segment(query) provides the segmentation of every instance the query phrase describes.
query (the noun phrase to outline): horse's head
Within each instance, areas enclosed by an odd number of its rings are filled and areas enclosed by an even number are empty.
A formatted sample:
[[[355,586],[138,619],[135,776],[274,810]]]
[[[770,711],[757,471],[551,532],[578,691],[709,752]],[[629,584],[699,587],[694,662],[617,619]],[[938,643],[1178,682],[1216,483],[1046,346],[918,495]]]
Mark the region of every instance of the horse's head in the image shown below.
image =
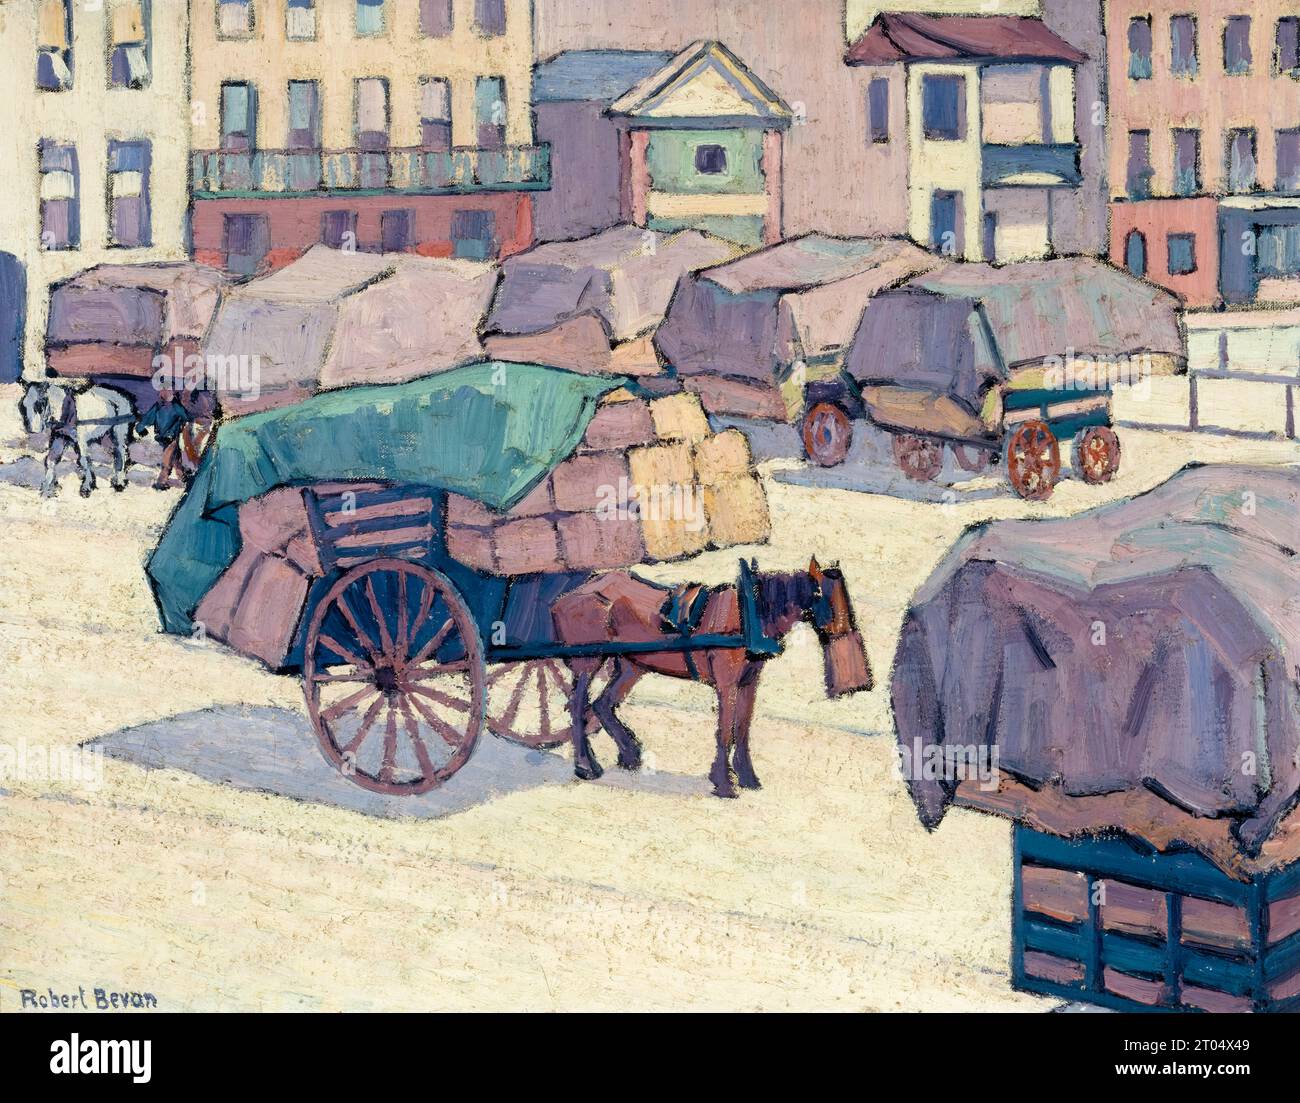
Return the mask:
[[[857,630],[851,601],[842,572],[834,567],[822,569],[814,556],[809,565],[808,576],[812,583],[811,619],[823,646],[826,689],[831,698],[873,688],[873,680],[862,636]]]
[[[28,383],[25,388],[19,406],[25,432],[31,434],[45,431],[49,426],[51,418],[49,402],[49,383],[36,381]]]

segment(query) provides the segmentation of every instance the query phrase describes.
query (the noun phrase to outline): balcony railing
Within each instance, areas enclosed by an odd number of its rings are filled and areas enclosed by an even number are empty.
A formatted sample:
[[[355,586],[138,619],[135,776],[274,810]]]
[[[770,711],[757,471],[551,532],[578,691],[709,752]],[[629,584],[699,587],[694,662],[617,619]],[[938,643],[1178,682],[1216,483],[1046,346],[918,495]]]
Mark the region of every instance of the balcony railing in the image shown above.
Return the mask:
[[[259,150],[251,152],[195,151],[192,155],[192,191],[199,197],[330,194],[336,192],[437,194],[497,190],[538,190],[550,187],[550,146],[544,145],[508,147],[497,150],[464,148],[441,151],[409,148],[296,151],[286,150]]]
[[[1075,143],[1055,144],[1024,143],[1015,145],[984,144],[982,148],[983,165],[982,178],[984,187],[1013,186],[1023,182],[1026,176],[1052,179],[1043,181],[1039,186],[1076,187],[1082,180],[1079,161],[1080,147]]]

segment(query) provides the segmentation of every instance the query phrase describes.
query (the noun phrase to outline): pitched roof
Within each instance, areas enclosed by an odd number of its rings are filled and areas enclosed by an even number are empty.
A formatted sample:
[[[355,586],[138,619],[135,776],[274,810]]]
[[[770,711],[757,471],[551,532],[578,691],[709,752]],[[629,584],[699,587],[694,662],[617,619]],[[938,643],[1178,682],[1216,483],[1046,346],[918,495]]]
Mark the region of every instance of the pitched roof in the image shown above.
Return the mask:
[[[848,51],[844,60],[851,65],[877,65],[903,61],[942,60],[1054,61],[1076,64],[1087,60],[1087,56],[1051,30],[1039,18],[1018,16],[927,15],[906,13],[881,13]]]
[[[641,81],[659,70],[672,59],[673,53],[656,51],[587,50],[563,52],[535,66],[533,82],[533,103],[556,102],[600,102],[608,105]]]
[[[646,77],[613,103],[609,113],[645,119],[658,118],[706,118],[720,115],[747,116],[786,126],[793,118],[793,111],[777,94],[752,73],[738,57],[718,41],[700,40],[688,46],[657,71]]]

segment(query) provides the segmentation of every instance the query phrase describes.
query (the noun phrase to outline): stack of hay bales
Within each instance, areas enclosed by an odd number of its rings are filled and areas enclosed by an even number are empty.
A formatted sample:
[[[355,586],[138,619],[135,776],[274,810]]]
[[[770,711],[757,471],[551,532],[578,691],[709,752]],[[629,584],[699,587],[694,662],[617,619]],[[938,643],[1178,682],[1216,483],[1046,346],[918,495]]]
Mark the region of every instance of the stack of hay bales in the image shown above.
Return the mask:
[[[647,401],[620,390],[608,395],[597,409],[578,448],[513,508],[500,514],[469,498],[448,495],[446,538],[449,553],[464,564],[488,573],[510,575],[561,570],[601,570],[682,558],[705,550],[766,541],[770,526],[766,500],[745,437],[736,429],[713,434],[697,397],[683,392]]]

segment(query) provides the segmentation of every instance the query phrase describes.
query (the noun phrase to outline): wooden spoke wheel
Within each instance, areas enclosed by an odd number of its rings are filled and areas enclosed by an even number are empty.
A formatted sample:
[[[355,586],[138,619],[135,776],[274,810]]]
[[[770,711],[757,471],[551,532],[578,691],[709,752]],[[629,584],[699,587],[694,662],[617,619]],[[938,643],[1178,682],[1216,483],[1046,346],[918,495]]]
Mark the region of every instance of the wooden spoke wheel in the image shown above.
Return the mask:
[[[952,450],[955,461],[962,470],[971,473],[977,473],[986,470],[990,465],[995,455],[995,451],[971,445],[959,444],[952,444]]]
[[[1061,471],[1059,443],[1047,423],[1040,420],[1029,420],[1018,427],[1010,439],[1007,448],[1007,467],[1011,483],[1017,494],[1024,499],[1038,501],[1047,499],[1052,493]]]
[[[1085,482],[1095,485],[1109,482],[1118,471],[1120,459],[1120,445],[1118,437],[1112,429],[1104,426],[1094,426],[1084,430],[1075,437],[1073,462],[1076,471]]]
[[[842,463],[846,457],[852,442],[852,423],[846,411],[834,403],[822,402],[814,405],[807,411],[803,419],[801,430],[805,452],[809,459],[821,466],[830,467]]]
[[[942,447],[938,442],[925,438],[909,434],[894,434],[892,438],[893,452],[896,464],[908,478],[918,481],[933,481],[942,469],[943,456]]]
[[[568,740],[570,725],[570,701],[574,678],[564,662],[556,658],[497,664],[489,672],[487,696],[488,729],[495,735],[511,742],[538,749],[555,748]]]
[[[467,762],[485,722],[486,675],[482,644],[474,620],[455,586],[441,573],[401,559],[381,559],[352,568],[332,586],[313,612],[306,639],[303,672],[307,708],[326,761],[365,789],[388,794],[420,794],[441,784]]]

